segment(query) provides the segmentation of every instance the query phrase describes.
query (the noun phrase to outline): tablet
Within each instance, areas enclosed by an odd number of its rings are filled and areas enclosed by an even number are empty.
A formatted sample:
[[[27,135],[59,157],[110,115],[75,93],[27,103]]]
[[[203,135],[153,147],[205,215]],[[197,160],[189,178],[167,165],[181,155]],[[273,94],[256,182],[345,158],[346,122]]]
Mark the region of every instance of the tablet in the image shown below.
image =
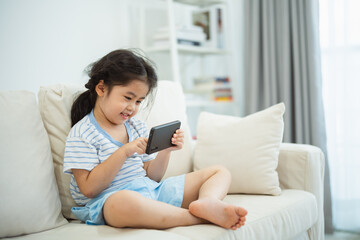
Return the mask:
[[[164,124],[151,128],[150,132],[146,149],[146,154],[151,154],[162,150],[170,147],[174,146],[171,141],[173,135],[176,131],[176,130],[180,128],[181,122],[177,120],[178,121],[175,121]]]

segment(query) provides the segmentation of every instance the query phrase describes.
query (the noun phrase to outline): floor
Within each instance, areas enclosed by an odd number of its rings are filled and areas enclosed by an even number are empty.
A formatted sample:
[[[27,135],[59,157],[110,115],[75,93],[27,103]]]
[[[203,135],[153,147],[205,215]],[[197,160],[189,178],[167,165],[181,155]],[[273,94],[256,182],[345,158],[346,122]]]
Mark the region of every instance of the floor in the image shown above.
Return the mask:
[[[360,240],[360,234],[356,234],[345,232],[336,231],[333,235],[325,235],[325,240]]]

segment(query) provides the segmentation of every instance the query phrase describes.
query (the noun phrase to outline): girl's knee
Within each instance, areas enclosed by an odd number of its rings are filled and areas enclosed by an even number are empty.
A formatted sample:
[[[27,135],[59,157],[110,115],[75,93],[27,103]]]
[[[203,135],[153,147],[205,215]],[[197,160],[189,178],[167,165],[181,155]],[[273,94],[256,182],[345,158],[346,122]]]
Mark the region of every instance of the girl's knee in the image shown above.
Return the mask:
[[[212,167],[215,169],[216,173],[219,173],[230,179],[231,179],[232,175],[231,177],[231,173],[225,166],[221,165],[213,165]]]
[[[108,205],[109,208],[121,210],[123,209],[126,210],[132,207],[133,205],[136,209],[137,207],[138,199],[142,196],[138,193],[133,191],[127,190],[121,190],[111,195],[106,201],[104,207]]]
[[[115,193],[110,196],[106,201],[103,208],[103,212],[106,223],[112,226],[119,227],[126,226],[126,220],[129,220],[129,216],[137,215],[137,211],[141,211],[140,205],[141,207],[140,201],[141,195],[137,192],[126,190],[122,190]]]
[[[205,181],[215,175],[216,175],[220,174],[222,177],[222,179],[227,179],[231,181],[231,174],[229,170],[224,166],[222,165],[212,165],[203,169],[199,170],[199,174],[201,174],[203,180]]]
[[[209,167],[211,168],[216,172],[222,172],[224,173],[231,174],[230,172],[225,166],[221,165],[213,165]]]

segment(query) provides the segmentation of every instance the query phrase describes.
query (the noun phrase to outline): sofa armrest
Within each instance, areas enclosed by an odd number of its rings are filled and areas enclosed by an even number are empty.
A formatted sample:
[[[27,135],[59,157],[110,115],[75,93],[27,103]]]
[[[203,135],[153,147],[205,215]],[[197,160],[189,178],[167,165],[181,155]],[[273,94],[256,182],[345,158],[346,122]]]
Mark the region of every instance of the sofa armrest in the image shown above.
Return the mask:
[[[283,189],[300,189],[312,193],[316,198],[318,209],[318,222],[308,231],[311,239],[324,239],[324,220],[323,211],[324,167],[325,161],[323,152],[317,147],[309,145],[285,143],[282,143],[280,147],[279,161],[277,170],[279,175],[280,187]]]

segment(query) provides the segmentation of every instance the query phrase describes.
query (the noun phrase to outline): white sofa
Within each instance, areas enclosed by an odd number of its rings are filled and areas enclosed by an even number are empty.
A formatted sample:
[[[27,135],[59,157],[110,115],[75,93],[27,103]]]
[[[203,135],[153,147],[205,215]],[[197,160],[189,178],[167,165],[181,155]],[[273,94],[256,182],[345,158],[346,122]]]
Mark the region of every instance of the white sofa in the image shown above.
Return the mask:
[[[224,201],[242,206],[248,210],[246,225],[235,231],[226,229],[210,224],[173,228],[165,230],[133,229],[118,229],[107,226],[89,226],[75,219],[69,210],[74,204],[68,192],[69,176],[62,173],[62,160],[65,138],[70,128],[69,112],[73,99],[83,88],[76,86],[59,85],[42,87],[39,92],[37,104],[34,93],[23,91],[0,92],[0,124],[1,131],[0,144],[1,148],[0,159],[0,185],[1,189],[0,204],[0,237],[13,237],[11,239],[84,239],[88,240],[95,239],[207,239],[313,239],[319,240],[324,239],[323,208],[323,185],[324,157],[319,148],[307,145],[280,143],[276,158],[276,172],[281,190],[278,195],[232,193],[226,197]],[[154,105],[150,113],[143,112],[139,117],[147,121],[148,127],[176,119],[182,120],[182,127],[187,133],[184,148],[172,154],[166,177],[192,171],[194,164],[194,150],[196,159],[197,144],[191,141],[186,116],[184,97],[180,85],[161,80]],[[224,161],[221,154],[217,157],[220,162]],[[234,176],[235,181],[239,176]]]

